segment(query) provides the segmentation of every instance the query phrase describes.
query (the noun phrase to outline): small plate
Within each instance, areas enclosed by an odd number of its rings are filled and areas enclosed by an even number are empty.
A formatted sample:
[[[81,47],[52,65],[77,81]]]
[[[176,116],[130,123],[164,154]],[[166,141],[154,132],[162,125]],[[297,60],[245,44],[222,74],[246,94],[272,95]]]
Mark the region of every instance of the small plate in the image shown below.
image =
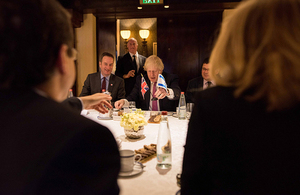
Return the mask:
[[[119,173],[119,177],[129,177],[137,175],[141,173],[142,173],[143,169],[143,165],[141,163],[137,162],[136,162],[133,168],[133,171],[125,172],[121,172]]]
[[[116,121],[120,121],[121,120],[121,116],[113,116],[113,120]]]
[[[172,115],[173,117],[178,118],[177,113],[175,111]]]
[[[114,118],[108,117],[102,117],[98,116],[96,117],[100,120],[112,120]]]

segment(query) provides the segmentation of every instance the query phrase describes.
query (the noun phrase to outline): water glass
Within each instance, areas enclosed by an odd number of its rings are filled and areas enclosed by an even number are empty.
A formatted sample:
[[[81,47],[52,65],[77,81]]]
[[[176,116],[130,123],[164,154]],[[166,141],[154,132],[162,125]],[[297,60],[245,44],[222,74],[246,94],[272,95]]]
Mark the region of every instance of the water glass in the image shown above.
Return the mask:
[[[125,107],[123,106],[124,113],[130,113],[130,111],[129,107]]]
[[[194,106],[194,103],[187,103],[187,112],[193,113],[192,112]]]
[[[134,101],[129,101],[129,109],[136,108],[136,102]]]
[[[186,115],[187,119],[190,119],[194,104],[195,103],[187,103],[186,112],[187,110]]]

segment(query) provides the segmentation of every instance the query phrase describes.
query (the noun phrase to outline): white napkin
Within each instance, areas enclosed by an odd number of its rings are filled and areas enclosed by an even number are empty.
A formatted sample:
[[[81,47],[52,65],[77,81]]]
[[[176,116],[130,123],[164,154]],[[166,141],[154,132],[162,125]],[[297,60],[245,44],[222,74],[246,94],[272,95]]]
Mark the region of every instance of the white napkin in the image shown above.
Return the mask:
[[[84,116],[89,114],[89,111],[84,109],[84,110],[81,111],[81,115],[83,115]]]
[[[116,138],[117,146],[118,144],[119,149],[121,149],[122,145],[122,140],[118,138]]]

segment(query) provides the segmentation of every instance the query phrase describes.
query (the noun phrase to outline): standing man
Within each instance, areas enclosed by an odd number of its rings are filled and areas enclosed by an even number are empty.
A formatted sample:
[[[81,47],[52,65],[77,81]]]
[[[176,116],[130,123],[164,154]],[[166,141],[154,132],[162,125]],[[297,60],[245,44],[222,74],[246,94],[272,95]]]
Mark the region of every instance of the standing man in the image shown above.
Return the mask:
[[[210,65],[209,62],[209,58],[205,58],[202,64],[201,72],[201,76],[193,79],[188,82],[186,97],[187,103],[195,103],[194,97],[195,97],[196,92],[203,90],[207,88],[215,85],[213,81],[211,79],[209,73],[209,69]]]
[[[107,128],[76,113],[60,103],[67,97],[68,91],[75,81],[75,67],[76,51],[73,47],[74,40],[70,14],[55,0],[0,0],[0,7],[0,109],[0,151],[1,156],[0,163],[0,194],[95,194],[120,194],[117,180],[120,169],[120,159],[118,147],[113,135]],[[86,104],[83,98],[83,107]]]
[[[176,111],[176,107],[178,106],[178,98],[179,100],[181,90],[178,84],[179,80],[178,76],[176,75],[163,72],[164,66],[160,58],[155,55],[151,55],[153,56],[148,57],[145,63],[144,69],[148,73],[144,75],[144,83],[141,75],[137,76],[136,84],[130,95],[125,98],[127,99],[122,99],[116,102],[115,103],[115,107],[119,109],[128,101],[136,101],[136,108],[141,108],[142,110],[163,111],[163,110],[168,111]],[[165,80],[167,87],[166,91],[164,88],[157,87],[157,83],[159,74],[162,74]],[[147,87],[145,86],[147,82]]]
[[[120,56],[117,62],[117,65],[115,74],[120,77],[124,79],[125,83],[125,86],[126,96],[128,96],[132,90],[134,86],[136,81],[136,77],[141,73],[145,73],[143,67],[146,59],[147,58],[137,53],[138,45],[137,40],[134,38],[130,38],[128,41],[127,45],[129,52],[122,57]]]
[[[89,74],[86,79],[81,93],[80,96],[85,96],[90,95],[101,92],[104,90],[110,92],[112,97],[112,102],[125,98],[125,91],[124,80],[113,74],[112,75],[112,71],[114,66],[114,56],[107,52],[105,52],[101,54],[99,65],[100,71],[96,73]]]

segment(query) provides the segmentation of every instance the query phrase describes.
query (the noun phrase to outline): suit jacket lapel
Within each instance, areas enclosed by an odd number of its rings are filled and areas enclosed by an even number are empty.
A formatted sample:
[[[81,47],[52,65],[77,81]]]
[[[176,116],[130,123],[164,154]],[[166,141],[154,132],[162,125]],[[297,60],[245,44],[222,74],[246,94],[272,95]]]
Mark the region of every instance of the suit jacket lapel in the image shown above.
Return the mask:
[[[115,80],[115,75],[111,74],[110,76],[108,88],[108,91],[112,94],[113,87]]]
[[[96,91],[97,91],[101,93],[102,92],[101,89],[101,72],[98,72],[98,74],[95,81],[95,85]]]
[[[202,90],[203,89],[204,79],[202,77],[198,85],[198,89]]]
[[[128,54],[128,64],[132,65],[131,66],[131,70],[133,70],[137,71],[137,67],[134,67],[132,59],[130,53],[126,53]],[[127,74],[127,73],[126,72],[126,74]]]
[[[150,81],[147,76],[148,75],[143,75],[147,84],[149,88],[146,92],[144,96],[144,100],[142,101],[144,101],[147,108],[148,110],[149,108],[150,95],[151,85]],[[142,94],[141,95],[142,97]]]
[[[142,73],[143,72],[143,68],[142,63],[143,65],[142,58],[140,57],[138,58],[139,64],[139,68],[138,73]]]

